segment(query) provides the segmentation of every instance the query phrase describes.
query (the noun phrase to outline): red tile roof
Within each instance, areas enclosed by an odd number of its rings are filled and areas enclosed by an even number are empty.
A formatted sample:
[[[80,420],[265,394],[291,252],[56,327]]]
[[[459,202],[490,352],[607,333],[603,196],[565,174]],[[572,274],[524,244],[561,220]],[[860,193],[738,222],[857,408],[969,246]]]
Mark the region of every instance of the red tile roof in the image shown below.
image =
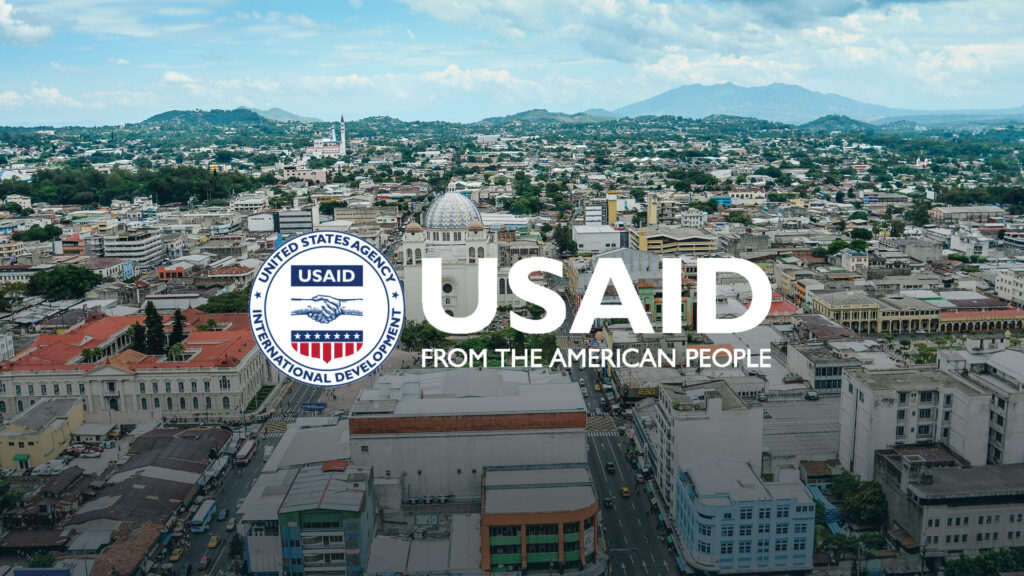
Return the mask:
[[[940,320],[958,320],[962,319],[966,320],[977,319],[1024,319],[1024,310],[1013,307],[1009,308],[985,311],[972,311],[940,312]]]

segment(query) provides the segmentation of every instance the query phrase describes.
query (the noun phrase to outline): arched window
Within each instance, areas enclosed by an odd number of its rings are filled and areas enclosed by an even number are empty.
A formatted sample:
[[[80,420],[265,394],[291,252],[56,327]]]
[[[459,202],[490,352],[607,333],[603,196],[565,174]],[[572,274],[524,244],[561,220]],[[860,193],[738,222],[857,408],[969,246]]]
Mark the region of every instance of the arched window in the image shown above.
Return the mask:
[[[420,264],[421,262],[422,256],[421,249],[417,248],[416,250],[415,248],[415,264]]]
[[[184,397],[180,397],[179,400],[179,406],[181,410],[185,410],[186,408],[186,401]]]
[[[226,396],[222,398],[222,405],[224,409],[230,409],[230,398]]]
[[[144,410],[148,410],[148,403],[146,398],[141,398],[141,409]]]
[[[199,401],[198,397],[193,397],[192,400],[192,408],[194,409],[198,409],[199,407]]]
[[[206,409],[212,409],[212,398],[208,396],[205,399],[205,405]]]
[[[0,413],[5,413],[7,412],[7,408],[6,401],[0,401]]]
[[[118,399],[116,398],[110,398],[109,401],[109,409],[113,411],[119,411],[119,406]]]
[[[23,401],[22,400],[18,400],[17,403],[17,408],[19,413],[23,411],[24,409]]]
[[[153,401],[154,403],[154,407],[155,409],[159,409],[160,407],[160,400],[157,396]]]

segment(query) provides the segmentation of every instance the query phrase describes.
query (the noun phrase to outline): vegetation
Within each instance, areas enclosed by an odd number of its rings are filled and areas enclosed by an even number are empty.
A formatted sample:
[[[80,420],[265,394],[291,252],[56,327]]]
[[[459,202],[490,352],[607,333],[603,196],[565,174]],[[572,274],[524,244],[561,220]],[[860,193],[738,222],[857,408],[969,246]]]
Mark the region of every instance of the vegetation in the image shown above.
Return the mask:
[[[81,298],[91,289],[102,282],[102,277],[94,272],[78,266],[61,265],[49,269],[40,271],[31,276],[27,285],[27,291],[28,295],[41,296],[48,300],[60,300]]]
[[[48,553],[46,554],[41,554],[33,556],[29,564],[29,568],[46,568],[53,567],[56,563],[56,557]]]
[[[250,413],[256,410],[266,399],[274,389],[274,386],[271,385],[267,386],[262,386],[256,393],[245,408],[245,413]]]
[[[135,350],[139,352],[146,353],[146,331],[144,327],[137,322],[130,327],[131,349]]]
[[[839,508],[845,520],[858,526],[871,527],[879,527],[884,524],[888,516],[887,502],[878,483],[861,481],[851,473],[847,472],[836,478],[830,490],[835,499],[839,501]]]
[[[201,311],[209,313],[247,313],[248,309],[251,286],[244,289],[224,293],[213,296],[204,304],[197,307]]]
[[[163,327],[163,319],[161,314],[157,311],[155,305],[150,300],[145,307],[145,353],[152,355],[159,355],[164,353],[167,340]]]
[[[453,343],[453,348],[476,351],[502,349],[512,349],[519,351],[526,349],[540,349],[542,362],[549,363],[554,354],[557,347],[555,334],[525,334],[510,328],[503,329]],[[500,363],[500,358],[497,353],[489,355],[488,362],[495,364]]]
[[[450,344],[447,338],[447,334],[441,331],[426,321],[421,322],[409,321],[403,329],[400,339],[401,346],[408,350],[421,350],[427,348],[447,348]]]
[[[553,234],[552,239],[562,254],[575,254],[577,251],[577,244],[572,238],[572,232],[568,225],[560,225],[555,228]]]
[[[20,301],[26,293],[28,286],[24,283],[9,283],[0,285],[0,312],[10,311],[14,303]]]
[[[51,241],[61,236],[63,230],[59,227],[54,225],[49,224],[44,227],[37,225],[32,225],[29,229],[15,232],[11,235],[11,239],[17,241],[37,241],[44,242]]]
[[[182,342],[186,339],[184,332],[184,317],[181,310],[175,310],[173,317],[173,324],[172,331],[168,339],[168,345],[172,347],[177,344]]]
[[[965,556],[947,561],[945,568],[945,576],[989,576],[997,574],[1016,572],[1024,570],[1024,548],[1015,548],[1011,549],[1001,549],[984,551],[976,556],[970,557]]]

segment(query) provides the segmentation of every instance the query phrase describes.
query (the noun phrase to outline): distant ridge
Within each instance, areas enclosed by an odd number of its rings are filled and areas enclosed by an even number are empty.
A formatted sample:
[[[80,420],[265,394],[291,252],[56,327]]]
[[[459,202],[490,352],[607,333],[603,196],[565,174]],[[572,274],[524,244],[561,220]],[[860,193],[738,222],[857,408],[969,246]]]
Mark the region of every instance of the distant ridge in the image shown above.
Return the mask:
[[[586,112],[573,114],[568,114],[557,112],[553,112],[543,109],[534,109],[506,116],[486,118],[476,124],[495,126],[518,122],[558,124],[578,124],[604,122],[614,120],[614,116],[604,116],[592,114]]]
[[[264,110],[246,107],[244,109],[252,111],[266,119],[281,122],[296,122],[315,123],[324,122],[320,118],[301,116],[277,107]]]
[[[169,124],[186,126],[191,125],[215,125],[222,126],[234,124],[263,124],[269,121],[252,110],[241,108],[233,110],[222,110],[218,109],[208,110],[173,110],[154,115],[142,122],[148,124]]]
[[[613,110],[612,115],[633,117],[653,115],[670,115],[697,119],[719,114],[755,118],[792,124],[803,124],[825,117],[845,117],[852,120],[880,125],[898,121],[909,121],[925,126],[953,126],[974,123],[991,123],[1006,119],[1024,121],[1024,106],[1009,109],[926,111],[895,108],[860,102],[840,95],[817,92],[796,85],[775,83],[763,86],[745,87],[729,83],[712,85],[684,85],[644,100]]]

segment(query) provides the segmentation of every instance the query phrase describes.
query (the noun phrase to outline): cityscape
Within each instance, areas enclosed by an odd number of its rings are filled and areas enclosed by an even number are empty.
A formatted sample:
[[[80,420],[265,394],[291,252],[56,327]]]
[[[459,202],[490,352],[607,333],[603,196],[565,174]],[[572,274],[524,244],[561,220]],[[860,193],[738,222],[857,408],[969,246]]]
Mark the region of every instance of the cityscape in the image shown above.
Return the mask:
[[[97,105],[98,120],[38,120],[31,89],[0,90],[0,324],[0,576],[88,576],[857,575],[1010,576],[1024,571],[1024,111],[997,98],[986,108],[970,98],[876,105],[807,88],[785,74],[766,82],[695,78],[672,89],[631,94],[566,113],[530,106],[459,121],[449,101],[431,118],[378,109],[338,87],[338,97],[290,111],[223,98],[213,107],[198,96],[198,73],[171,80],[198,102],[110,122]],[[343,387],[307,385],[270,358],[251,313],[262,269],[297,237],[346,234],[382,253],[404,320],[394,319],[395,350]],[[294,349],[328,364],[374,343],[359,330],[334,330],[331,321],[373,316],[371,293],[349,266],[305,266],[283,316],[300,317],[325,344],[292,341]],[[772,285],[769,312],[752,330],[717,333],[699,321],[698,302],[711,305],[721,320],[752,312],[758,294],[738,268],[717,276],[717,293],[698,291],[699,262],[730,257],[754,264]],[[70,26],[0,0],[0,34],[14,51],[32,50]],[[525,283],[551,290],[565,319],[557,329],[528,334],[515,322],[552,313],[523,292],[513,266],[529,258],[552,259],[558,270],[532,271]],[[330,28],[279,13],[238,12],[234,16],[299,44]],[[482,306],[482,273],[496,264],[496,313],[484,329],[467,334],[441,331],[442,320],[474,317]],[[616,311],[642,307],[643,330],[625,313],[591,320],[584,300]],[[435,8],[415,8],[416,22],[463,23]],[[514,19],[481,2],[480,19],[511,26]],[[318,282],[350,289],[343,298],[318,292]],[[688,362],[721,354],[746,359],[730,363]],[[626,272],[610,279],[599,270],[612,260]],[[887,13],[913,22],[901,2]],[[285,22],[310,34],[288,35]]]

